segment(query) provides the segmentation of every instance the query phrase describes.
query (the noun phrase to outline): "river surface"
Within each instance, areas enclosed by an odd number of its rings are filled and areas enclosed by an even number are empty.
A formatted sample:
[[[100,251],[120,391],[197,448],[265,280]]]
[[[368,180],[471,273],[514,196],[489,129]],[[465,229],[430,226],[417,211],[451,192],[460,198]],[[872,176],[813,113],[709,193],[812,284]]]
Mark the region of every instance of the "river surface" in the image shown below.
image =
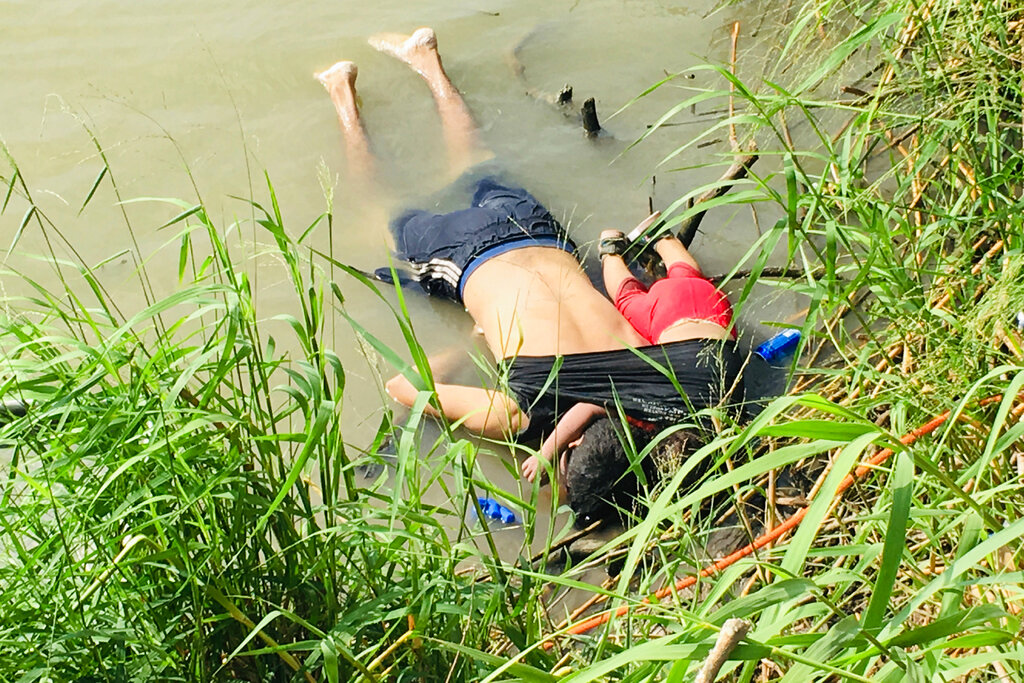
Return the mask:
[[[143,305],[131,238],[108,182],[103,183],[81,216],[77,214],[102,166],[88,132],[92,131],[105,149],[122,197],[177,197],[194,204],[198,193],[235,248],[240,262],[254,274],[262,318],[294,309],[294,296],[277,259],[264,255],[271,237],[248,222],[252,211],[233,195],[267,201],[264,171],[271,177],[289,232],[296,237],[326,209],[324,185],[334,192],[335,234],[317,233],[311,241],[353,266],[371,270],[388,262],[381,216],[442,184],[445,157],[436,113],[424,83],[402,64],[369,48],[366,37],[381,30],[407,33],[424,24],[435,28],[447,70],[480,124],[483,140],[568,228],[579,244],[591,243],[605,227],[631,228],[646,215],[649,200],[659,209],[695,187],[714,180],[730,162],[724,130],[664,166],[661,159],[722,118],[722,100],[688,109],[643,143],[629,148],[663,113],[700,87],[722,88],[721,78],[694,65],[727,62],[734,10],[713,12],[713,1],[561,0],[446,0],[357,2],[353,0],[178,2],[90,0],[0,1],[0,135],[38,202],[87,264],[100,264],[104,280],[126,312]],[[367,209],[348,174],[336,114],[322,86],[311,75],[344,58],[360,65],[358,85],[364,117],[391,197]],[[375,368],[388,369],[359,343],[344,320],[335,320],[330,337],[349,374],[344,403],[345,437],[353,447],[365,446],[376,431],[385,403]],[[175,232],[156,228],[181,211],[176,206],[147,202],[125,206],[154,290],[164,296],[178,287]],[[692,249],[708,273],[726,273],[759,235],[749,209],[722,209],[709,215]],[[471,320],[458,306],[411,295],[409,305],[419,338],[430,354],[453,347],[474,350]],[[379,299],[339,272],[348,312],[394,348],[403,348],[401,333]],[[761,322],[791,318],[802,304],[779,298],[767,288],[738,314],[746,347],[768,335]],[[543,100],[566,84],[573,85],[577,104],[593,96],[608,137],[586,140],[577,122]],[[45,251],[42,237],[30,225],[9,261],[46,282],[53,274],[22,256]],[[495,453],[484,467],[497,485],[520,494],[506,457]],[[23,215],[14,203],[0,218],[1,248],[6,249]],[[685,75],[611,117],[646,88],[677,71]],[[523,68],[519,77],[509,65],[514,54]]]

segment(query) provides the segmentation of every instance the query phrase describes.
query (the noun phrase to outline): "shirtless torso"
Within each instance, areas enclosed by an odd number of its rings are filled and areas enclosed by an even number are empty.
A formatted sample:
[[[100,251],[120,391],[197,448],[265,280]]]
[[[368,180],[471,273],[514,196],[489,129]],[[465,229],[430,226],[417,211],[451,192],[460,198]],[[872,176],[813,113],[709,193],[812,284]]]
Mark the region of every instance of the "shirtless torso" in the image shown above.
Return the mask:
[[[488,260],[469,276],[464,289],[464,304],[483,332],[489,347],[496,358],[561,355],[641,346],[646,343],[629,323],[620,315],[611,302],[595,289],[573,255],[560,249],[532,247],[515,250]]]

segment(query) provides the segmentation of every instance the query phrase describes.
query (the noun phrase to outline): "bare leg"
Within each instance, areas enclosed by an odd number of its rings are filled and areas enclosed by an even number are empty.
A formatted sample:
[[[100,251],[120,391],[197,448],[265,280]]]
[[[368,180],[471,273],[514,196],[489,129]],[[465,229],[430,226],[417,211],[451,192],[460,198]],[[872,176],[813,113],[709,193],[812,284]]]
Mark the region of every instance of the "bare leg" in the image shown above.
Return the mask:
[[[327,89],[336,109],[345,140],[348,164],[353,178],[360,178],[370,186],[375,175],[375,162],[370,148],[369,141],[358,110],[356,101],[355,82],[358,72],[357,66],[352,61],[341,61],[324,71],[314,75]]]
[[[436,34],[429,28],[420,28],[410,36],[389,33],[379,34],[370,38],[368,43],[376,49],[393,56],[410,66],[425,79],[432,94],[439,112],[453,176],[457,176],[468,167],[491,157],[492,153],[480,144],[475,123],[460,93],[451,82],[444,69],[437,48]]]
[[[612,254],[604,257],[601,261],[604,285],[608,296],[614,300],[622,283],[633,276],[621,255]],[[601,233],[601,239],[621,237],[623,233],[617,230],[606,230]]]
[[[681,241],[673,236],[669,236],[660,239],[655,243],[654,247],[662,259],[667,269],[675,263],[682,262],[691,266],[699,272],[701,272],[697,262],[682,243]]]

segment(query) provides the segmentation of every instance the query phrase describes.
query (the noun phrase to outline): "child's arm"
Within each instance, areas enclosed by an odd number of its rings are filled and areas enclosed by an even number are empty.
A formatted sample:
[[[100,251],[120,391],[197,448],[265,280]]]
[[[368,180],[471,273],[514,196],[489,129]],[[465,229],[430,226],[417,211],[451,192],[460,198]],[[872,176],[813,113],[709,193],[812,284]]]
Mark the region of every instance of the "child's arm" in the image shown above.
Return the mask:
[[[543,443],[537,455],[529,457],[522,463],[521,470],[522,474],[528,481],[533,482],[539,471],[547,467],[551,461],[570,444],[580,438],[585,430],[593,420],[606,413],[603,407],[594,404],[584,403],[578,403],[568,410],[558,422],[552,432]]]
[[[620,288],[625,281],[634,278],[621,254],[625,249],[626,242],[622,232],[617,230],[605,230],[601,234],[600,260],[601,264],[603,281],[608,297],[615,301]],[[621,251],[604,251],[606,242],[610,247],[619,249]]]
[[[621,255],[631,242],[641,235],[652,225],[660,219],[660,212],[655,211],[642,221],[630,233],[628,238],[621,231],[612,229],[605,230],[600,234],[599,251],[604,284],[608,296],[614,301],[623,282],[633,276],[628,266]]]

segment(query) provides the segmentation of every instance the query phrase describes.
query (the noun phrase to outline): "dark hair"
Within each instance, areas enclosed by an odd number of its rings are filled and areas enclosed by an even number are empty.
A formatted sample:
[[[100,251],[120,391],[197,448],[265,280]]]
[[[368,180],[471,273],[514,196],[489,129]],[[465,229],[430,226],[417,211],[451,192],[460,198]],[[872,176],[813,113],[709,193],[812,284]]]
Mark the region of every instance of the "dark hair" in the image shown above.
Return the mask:
[[[687,456],[703,445],[703,440],[696,432],[689,430],[678,431],[659,442],[650,455],[633,466],[624,446],[625,440],[621,425],[606,416],[594,421],[584,432],[582,442],[571,451],[566,467],[565,478],[570,508],[574,511],[576,527],[583,528],[598,520],[608,521],[617,519],[625,524],[631,516],[640,513],[642,485],[637,471],[642,473],[648,487],[653,487],[661,477],[669,476],[680,466]],[[631,434],[636,451],[641,451],[657,436],[656,432],[633,427]]]

